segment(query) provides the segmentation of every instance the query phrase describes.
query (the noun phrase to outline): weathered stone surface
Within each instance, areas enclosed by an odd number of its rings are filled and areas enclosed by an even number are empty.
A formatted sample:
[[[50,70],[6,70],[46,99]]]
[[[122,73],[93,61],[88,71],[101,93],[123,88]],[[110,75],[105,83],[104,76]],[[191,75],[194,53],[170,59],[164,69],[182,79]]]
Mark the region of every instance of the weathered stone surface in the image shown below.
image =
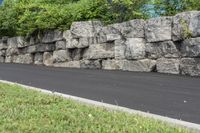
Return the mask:
[[[125,55],[126,47],[125,40],[120,40],[122,39],[118,40],[115,40],[115,59],[120,60],[125,59]]]
[[[165,41],[165,42],[149,43],[146,44],[146,53],[148,57],[148,58],[155,59],[164,57],[166,58],[170,58],[179,57],[180,55],[179,49],[178,47],[180,46],[178,46],[171,41]]]
[[[63,40],[64,39],[63,36],[63,32],[56,30],[52,31],[46,31],[44,34],[43,38],[42,39],[42,43],[53,43],[57,41]]]
[[[194,37],[196,37],[200,35],[200,25],[199,27],[200,21],[200,12],[196,11],[189,11],[191,12],[186,12],[180,13],[173,17],[173,22],[172,33],[172,37],[173,41],[177,41],[182,40],[191,36]]]
[[[114,44],[110,43],[103,43],[105,44],[89,45],[91,46],[87,49],[86,50],[83,55],[83,58],[88,59],[103,59],[110,58],[114,58],[115,54],[114,53]]]
[[[11,48],[13,46],[14,48],[15,44],[18,48],[22,48],[27,46],[30,44],[27,43],[25,38],[21,36],[16,37],[8,38],[8,44]]]
[[[80,60],[82,59],[82,54],[84,50],[82,49],[71,49],[70,51],[72,60],[77,60],[75,61]]]
[[[80,62],[80,66],[81,68],[90,69],[101,69],[101,64],[100,60],[81,60]]]
[[[8,48],[7,42],[4,42],[1,38],[0,43],[0,50],[3,50]]]
[[[145,27],[145,35],[147,42],[155,42],[171,40],[172,32],[172,17],[161,17],[157,18],[153,18],[148,20]]]
[[[32,45],[38,44],[41,43],[42,37],[42,35],[40,34],[32,36],[29,38],[29,44]]]
[[[19,53],[18,46],[17,37],[12,37],[14,38],[9,38],[7,42],[8,46],[7,51],[6,49],[6,54],[7,56],[18,55]]]
[[[6,50],[0,50],[0,56],[6,56]]]
[[[68,31],[63,32],[63,36],[66,41],[66,48],[71,48],[69,49],[73,48],[76,48],[79,42],[78,43],[78,39],[75,39],[73,38],[70,30],[66,30]]]
[[[32,64],[33,62],[33,55],[31,54],[26,54],[24,55],[14,55],[13,58],[13,63],[27,64]]]
[[[12,56],[6,56],[5,59],[5,63],[11,63],[12,61]]]
[[[118,28],[117,30],[113,25],[108,25],[110,26],[102,27],[100,31],[99,29],[98,36],[98,43],[103,43],[110,42],[121,39],[121,34]]]
[[[181,45],[181,51],[182,57],[200,57],[200,37],[196,38],[192,38],[184,40]]]
[[[1,56],[0,57],[0,61],[1,63],[5,62],[5,57]]]
[[[85,38],[87,37],[83,38],[79,38],[79,42],[77,46],[75,47],[78,48],[84,48],[89,47],[90,43],[90,39],[89,41],[90,38]]]
[[[36,45],[36,52],[50,52],[55,50],[55,44],[40,44]]]
[[[70,62],[58,63],[53,64],[54,67],[61,67],[74,68],[80,68],[80,63],[81,65],[80,61],[68,61]]]
[[[115,24],[113,24],[113,27],[119,30],[124,37],[129,38],[144,38],[144,31],[145,21],[141,19],[136,19],[134,20],[133,20],[126,22]]]
[[[103,60],[102,63],[102,69],[109,70],[122,70],[124,62],[123,60],[112,60],[108,59],[110,60]]]
[[[145,58],[145,40],[141,38],[128,38],[126,42],[126,51],[125,53],[126,59],[141,59]]]
[[[38,65],[42,65],[43,63],[43,53],[36,53],[34,57],[34,64]]]
[[[59,50],[65,50],[66,48],[66,42],[64,41],[57,41],[55,45],[56,48],[54,49]]]
[[[181,70],[181,74],[185,75],[196,76],[200,76],[200,58],[184,58],[182,59],[181,60],[180,68]]]
[[[76,22],[72,23],[71,27],[71,31],[73,38],[81,38],[88,37],[92,37],[96,36],[96,35],[98,31],[102,26],[102,23],[99,21],[83,21],[81,22]]]
[[[55,63],[60,62],[70,61],[71,59],[70,54],[68,50],[57,50],[59,51],[54,51],[53,54],[53,58]]]
[[[179,65],[180,67],[180,60],[178,59],[171,59],[161,58],[159,59],[158,59],[156,64],[157,72],[164,73],[175,74],[179,74],[180,72]]]
[[[156,63],[156,61],[154,60],[146,59],[142,59],[144,60],[130,61],[125,60],[122,67],[123,70],[130,71],[146,72],[150,72],[154,70]]]
[[[47,66],[53,66],[53,60],[54,62],[53,55],[51,52],[44,52],[43,57],[43,64]]]
[[[25,51],[28,53],[36,53],[37,51],[37,45],[32,45],[34,46],[29,46],[25,48]]]

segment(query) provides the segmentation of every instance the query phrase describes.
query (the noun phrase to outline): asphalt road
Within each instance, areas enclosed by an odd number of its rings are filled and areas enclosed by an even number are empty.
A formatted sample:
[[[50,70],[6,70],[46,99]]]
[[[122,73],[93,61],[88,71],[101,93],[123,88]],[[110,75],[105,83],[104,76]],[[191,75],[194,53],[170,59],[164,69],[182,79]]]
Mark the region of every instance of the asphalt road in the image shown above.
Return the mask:
[[[57,68],[38,66],[27,65],[13,64],[0,64],[0,79],[5,80],[12,81],[32,86],[76,96],[89,99],[103,102],[139,110],[173,118],[179,119],[195,123],[200,124],[200,78],[188,77],[184,76],[170,75],[154,73],[143,73],[129,72],[115,71],[93,70],[77,69]]]

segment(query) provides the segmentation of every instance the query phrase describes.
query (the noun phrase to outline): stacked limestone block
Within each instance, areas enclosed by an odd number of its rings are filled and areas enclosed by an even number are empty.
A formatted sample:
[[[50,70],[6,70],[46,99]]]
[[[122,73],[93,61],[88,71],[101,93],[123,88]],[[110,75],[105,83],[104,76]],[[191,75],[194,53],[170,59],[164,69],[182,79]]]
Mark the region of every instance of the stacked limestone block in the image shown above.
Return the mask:
[[[59,67],[84,68],[93,69],[120,70],[129,71],[150,72],[154,72],[174,74],[179,74],[195,76],[200,76],[200,12],[196,11],[191,11],[178,14],[173,17],[167,17],[153,18],[146,21],[139,19],[129,21],[105,26],[99,21],[74,22],[69,30],[62,32],[57,30],[51,31],[47,31],[42,34],[33,35],[28,37],[11,37],[13,38],[4,37],[0,39],[0,62],[13,63],[32,64]]]

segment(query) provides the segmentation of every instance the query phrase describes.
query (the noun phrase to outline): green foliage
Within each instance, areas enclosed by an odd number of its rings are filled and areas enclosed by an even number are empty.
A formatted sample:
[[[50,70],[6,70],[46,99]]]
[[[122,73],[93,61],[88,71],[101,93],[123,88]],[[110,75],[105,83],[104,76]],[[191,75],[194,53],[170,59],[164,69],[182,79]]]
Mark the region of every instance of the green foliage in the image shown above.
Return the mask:
[[[182,27],[183,31],[182,36],[183,34],[183,39],[187,39],[192,37],[192,32],[191,32],[187,23],[185,20],[181,19],[180,23]]]
[[[194,10],[200,10],[200,1],[198,0],[153,0],[149,3],[152,4],[154,6],[154,10],[156,14],[156,15],[161,16],[171,16],[176,14],[180,12]]]
[[[136,18],[144,18],[141,8],[147,0],[113,0],[112,4],[105,0],[5,0],[3,4],[0,8],[0,36],[6,36],[23,35],[32,34],[32,33],[46,30],[51,29],[59,29],[63,30],[68,29],[73,21],[77,21],[96,20],[96,19],[101,20],[107,24],[116,22],[120,22]]]

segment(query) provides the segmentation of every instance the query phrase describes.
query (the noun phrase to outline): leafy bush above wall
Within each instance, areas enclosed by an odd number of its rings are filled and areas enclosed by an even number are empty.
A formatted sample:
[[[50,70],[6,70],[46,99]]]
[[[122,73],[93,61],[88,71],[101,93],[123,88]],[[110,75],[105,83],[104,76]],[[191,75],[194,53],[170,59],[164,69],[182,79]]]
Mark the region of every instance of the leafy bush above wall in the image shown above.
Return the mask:
[[[31,34],[35,32],[43,31],[49,29],[59,29],[64,30],[68,29],[73,21],[79,21],[92,20],[96,19],[101,20],[107,24],[116,22],[120,22],[132,19],[139,18],[145,18],[141,11],[141,8],[147,0],[116,0],[110,3],[106,0],[47,0],[5,0],[3,5],[0,8],[0,36],[5,36],[24,35]]]

